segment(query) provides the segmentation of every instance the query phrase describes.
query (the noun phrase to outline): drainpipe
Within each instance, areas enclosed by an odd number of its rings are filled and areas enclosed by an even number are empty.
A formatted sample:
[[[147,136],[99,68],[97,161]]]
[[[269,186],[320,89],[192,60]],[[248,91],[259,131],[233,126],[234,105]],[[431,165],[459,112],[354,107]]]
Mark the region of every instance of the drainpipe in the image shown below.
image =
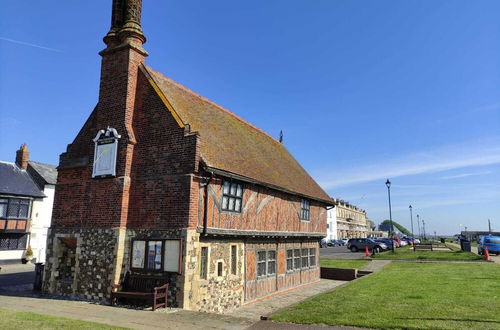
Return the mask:
[[[203,230],[202,234],[203,236],[207,236],[208,216],[208,198],[209,194],[208,189],[211,179],[212,181],[213,176],[213,172],[210,172],[210,177],[209,177],[204,185],[205,187],[204,206],[203,225]]]

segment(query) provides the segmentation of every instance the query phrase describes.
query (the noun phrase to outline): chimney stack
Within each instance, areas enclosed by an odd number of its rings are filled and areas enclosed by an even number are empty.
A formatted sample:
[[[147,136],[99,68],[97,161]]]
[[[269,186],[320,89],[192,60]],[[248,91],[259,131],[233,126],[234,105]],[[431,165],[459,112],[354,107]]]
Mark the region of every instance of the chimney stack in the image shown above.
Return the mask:
[[[26,144],[22,144],[20,147],[20,149],[16,151],[16,161],[15,161],[18,166],[23,169],[26,170],[28,166],[29,156],[29,150]]]

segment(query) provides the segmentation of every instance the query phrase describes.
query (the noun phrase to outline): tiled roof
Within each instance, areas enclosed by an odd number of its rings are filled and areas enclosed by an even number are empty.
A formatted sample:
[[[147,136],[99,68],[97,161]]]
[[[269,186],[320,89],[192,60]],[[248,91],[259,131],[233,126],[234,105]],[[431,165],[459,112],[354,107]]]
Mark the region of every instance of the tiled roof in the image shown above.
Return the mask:
[[[31,161],[29,161],[29,165],[31,165],[36,172],[42,177],[45,182],[45,183],[55,185],[57,181],[57,171],[56,166],[37,162]]]
[[[264,132],[231,112],[175,82],[146,66],[147,73],[149,74],[182,122],[190,125],[192,131],[198,132],[200,136],[200,145],[202,159],[208,167],[235,174],[294,193],[333,204],[333,201],[302,167],[281,143]]]
[[[13,163],[5,162],[0,161],[0,194],[15,195],[21,196],[38,197],[46,197],[41,190],[40,190],[26,170],[20,169],[17,165]]]

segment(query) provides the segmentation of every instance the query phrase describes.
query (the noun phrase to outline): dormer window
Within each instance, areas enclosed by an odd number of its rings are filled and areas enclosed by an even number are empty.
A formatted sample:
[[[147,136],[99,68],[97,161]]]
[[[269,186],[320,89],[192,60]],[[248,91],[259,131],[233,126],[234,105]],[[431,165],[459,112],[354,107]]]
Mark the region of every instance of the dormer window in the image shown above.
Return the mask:
[[[301,207],[300,218],[302,220],[309,221],[310,219],[310,207],[309,200],[305,199],[302,199],[301,203]]]
[[[242,206],[243,202],[243,186],[241,183],[233,181],[224,181],[223,184],[222,211],[228,211],[241,213]]]

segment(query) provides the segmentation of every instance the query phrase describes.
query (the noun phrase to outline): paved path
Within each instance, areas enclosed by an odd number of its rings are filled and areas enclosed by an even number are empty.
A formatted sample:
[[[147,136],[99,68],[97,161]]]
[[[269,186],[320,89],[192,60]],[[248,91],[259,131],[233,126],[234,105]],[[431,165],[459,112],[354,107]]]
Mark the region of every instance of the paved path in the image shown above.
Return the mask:
[[[34,271],[35,267],[33,264],[12,264],[8,265],[0,265],[0,293],[5,292],[11,292],[28,291],[32,290],[34,281],[35,275]]]
[[[321,279],[318,283],[312,284],[299,289],[292,290],[288,292],[277,295],[273,297],[243,306],[227,313],[226,315],[242,317],[251,320],[255,322],[259,320],[261,316],[268,316],[275,313],[280,310],[296,304],[304,300],[322,293],[330,291],[337,287],[349,282],[332,280]]]
[[[387,264],[391,263],[391,260],[383,260],[373,259],[373,260],[360,270],[364,271],[377,272],[383,269]]]
[[[155,312],[144,310],[138,310],[116,307],[106,306],[84,302],[28,297],[6,296],[0,295],[0,304],[1,308],[33,312],[81,320],[101,323],[130,328],[139,329],[220,329],[237,330],[247,328],[255,323],[247,319],[231,316],[193,312],[177,309],[160,309]]]

